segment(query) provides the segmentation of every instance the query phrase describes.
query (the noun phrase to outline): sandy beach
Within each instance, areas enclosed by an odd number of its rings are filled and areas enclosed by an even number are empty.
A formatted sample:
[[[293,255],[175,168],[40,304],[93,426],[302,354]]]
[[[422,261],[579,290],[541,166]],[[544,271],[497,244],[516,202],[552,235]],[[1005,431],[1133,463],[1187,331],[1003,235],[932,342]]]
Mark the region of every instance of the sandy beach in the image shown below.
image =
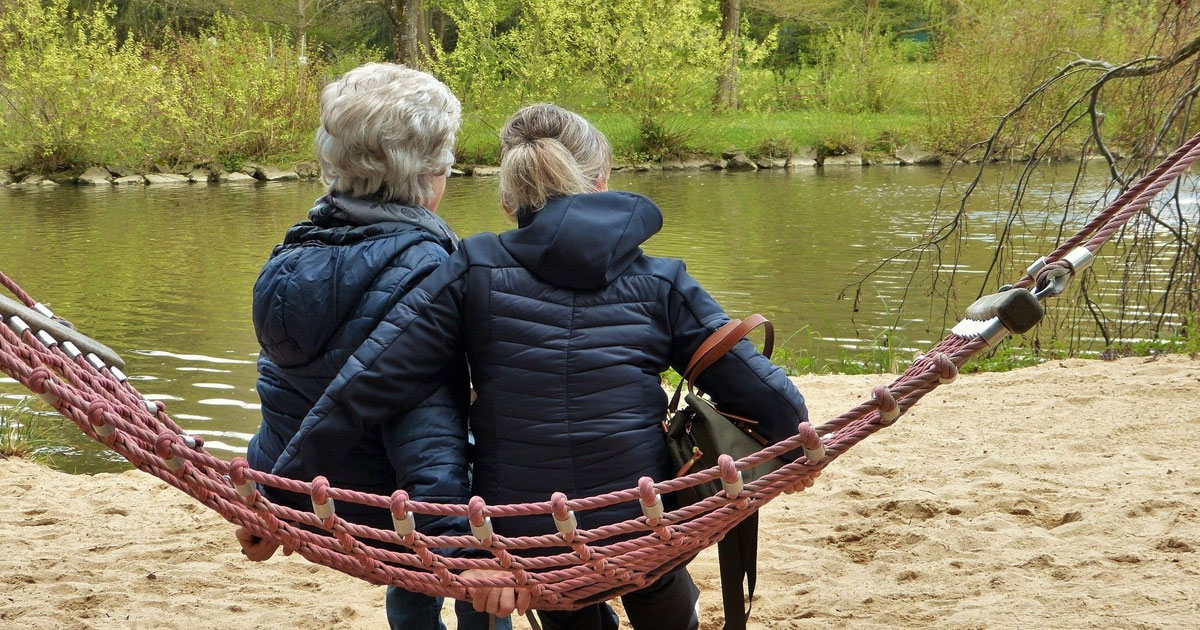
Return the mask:
[[[1068,360],[1007,373],[968,375],[936,391],[901,420],[836,461],[810,491],[781,498],[763,511],[758,595],[752,628],[1200,628],[1200,360],[1168,355],[1111,362]],[[291,556],[253,564],[239,555],[229,523],[143,472],[74,477],[25,461],[0,460],[0,628],[40,630],[229,628],[384,629],[383,590]],[[818,423],[844,410],[887,376],[810,376],[796,379]],[[715,554],[710,550],[691,565],[702,594],[703,629],[719,630],[720,600]]]

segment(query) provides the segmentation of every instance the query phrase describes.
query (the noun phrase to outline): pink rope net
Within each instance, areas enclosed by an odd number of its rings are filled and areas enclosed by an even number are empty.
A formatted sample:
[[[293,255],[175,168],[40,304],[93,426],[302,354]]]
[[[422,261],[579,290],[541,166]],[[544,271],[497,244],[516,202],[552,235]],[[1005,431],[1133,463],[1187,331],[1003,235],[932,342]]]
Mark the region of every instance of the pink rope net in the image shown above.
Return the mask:
[[[431,595],[465,598],[468,586],[513,586],[530,591],[534,609],[569,610],[642,588],[722,538],[733,527],[780,494],[809,488],[823,469],[857,443],[890,424],[937,386],[953,381],[964,362],[989,347],[989,340],[974,334],[950,334],[889,385],[875,387],[870,396],[845,413],[817,427],[803,425],[799,434],[736,462],[723,454],[718,466],[659,483],[644,477],[636,487],[592,497],[567,497],[559,492],[541,502],[488,506],[477,496],[465,505],[410,501],[403,491],[381,496],[332,487],[322,476],[309,482],[283,478],[251,469],[243,458],[224,461],[206,453],[201,440],[188,436],[166,413],[163,403],[146,400],[120,372],[92,355],[81,353],[35,331],[15,316],[0,328],[0,369],[42,398],[89,436],[120,454],[137,467],[195,498],[227,519],[310,560],[376,584],[388,584]],[[1046,260],[1060,266],[1071,251],[1083,243],[1092,253],[1200,156],[1199,133],[1095,217],[1087,226]],[[645,516],[588,530],[578,529],[571,514],[636,500],[642,505]],[[474,536],[428,536],[413,528],[412,514],[461,516],[469,519]],[[658,515],[659,496],[718,479],[727,490],[695,504]],[[391,510],[396,528],[384,531],[345,521],[337,515],[336,504],[355,503]],[[517,516],[542,516],[553,535],[506,537],[493,534],[489,520]],[[734,491],[740,484],[740,471],[799,447],[809,454]],[[268,501],[257,487],[270,487],[310,496],[315,510],[300,511]],[[29,307],[35,303],[16,283],[0,272],[0,282]],[[458,573],[469,568],[505,571],[501,577],[466,579]],[[439,556],[434,550],[455,548],[483,550],[482,557]],[[540,555],[527,558],[519,551],[538,548]],[[1027,286],[1041,279],[1025,277],[1017,286]]]

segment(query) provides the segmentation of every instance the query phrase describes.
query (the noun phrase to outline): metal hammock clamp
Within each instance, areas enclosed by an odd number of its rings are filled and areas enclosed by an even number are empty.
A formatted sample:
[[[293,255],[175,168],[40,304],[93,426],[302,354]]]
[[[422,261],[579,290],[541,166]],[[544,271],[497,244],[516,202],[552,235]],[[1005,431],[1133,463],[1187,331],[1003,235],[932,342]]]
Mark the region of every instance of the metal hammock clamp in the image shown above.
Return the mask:
[[[965,338],[982,338],[992,347],[1009,335],[1025,333],[1039,323],[1045,314],[1044,299],[1062,294],[1073,277],[1089,267],[1094,259],[1093,253],[1085,247],[1077,247],[1055,262],[1048,262],[1045,257],[1040,258],[1027,269],[1026,274],[1035,281],[1035,291],[1004,285],[998,293],[982,296],[966,309],[965,316],[952,330],[953,334]]]

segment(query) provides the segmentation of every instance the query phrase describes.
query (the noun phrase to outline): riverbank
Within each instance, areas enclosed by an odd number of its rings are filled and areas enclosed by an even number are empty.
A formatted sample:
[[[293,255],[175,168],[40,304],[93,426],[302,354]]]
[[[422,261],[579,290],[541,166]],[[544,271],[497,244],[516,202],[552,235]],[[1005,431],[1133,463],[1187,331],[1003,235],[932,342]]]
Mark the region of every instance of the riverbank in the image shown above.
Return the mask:
[[[762,512],[759,584],[751,628],[825,628],[831,624],[867,628],[925,627],[966,628],[1191,628],[1200,611],[1200,506],[1200,414],[1193,405],[1200,393],[1200,361],[1178,355],[1155,359],[1131,358],[1111,362],[1068,360],[1006,373],[964,375],[953,385],[939,389],[893,427],[864,443],[834,464],[810,491],[781,498]],[[0,566],[6,596],[0,600],[0,622],[30,629],[221,628],[271,627],[368,629],[383,625],[382,590],[290,556],[252,564],[236,553],[231,526],[176,491],[139,472],[74,477],[23,461],[1,460],[0,469],[0,534],[7,542]],[[817,419],[835,416],[885,378],[876,376],[807,376],[796,379]],[[715,554],[707,551],[691,565],[702,590],[704,628],[717,627],[720,603]]]
[[[917,143],[907,143],[889,152],[870,151],[833,153],[819,147],[802,147],[775,155],[732,150],[710,154],[688,152],[660,159],[636,161],[616,161],[612,166],[613,172],[694,171],[704,170],[740,172],[776,169],[846,168],[876,166],[944,166],[980,162],[981,154],[952,155],[927,150]],[[233,171],[211,164],[186,164],[171,168],[165,167],[144,171],[114,166],[94,166],[82,171],[74,170],[45,174],[33,172],[15,173],[0,169],[0,187],[25,188],[50,187],[62,185],[105,186],[175,185],[201,183],[236,184],[320,179],[322,173],[314,162],[302,162],[291,165],[273,166],[248,163]],[[455,164],[450,176],[494,177],[499,175],[499,166],[480,164]],[[991,157],[991,162],[1020,162],[1028,158],[1018,150]],[[1076,153],[1063,159],[1079,159]],[[1088,159],[1100,159],[1098,155]]]

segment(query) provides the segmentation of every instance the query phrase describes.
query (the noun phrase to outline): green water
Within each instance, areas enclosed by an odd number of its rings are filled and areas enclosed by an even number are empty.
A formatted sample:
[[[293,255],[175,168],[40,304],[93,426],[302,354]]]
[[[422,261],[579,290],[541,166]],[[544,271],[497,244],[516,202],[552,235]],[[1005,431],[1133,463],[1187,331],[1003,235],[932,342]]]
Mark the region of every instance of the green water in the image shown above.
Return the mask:
[[[257,351],[250,315],[251,290],[259,268],[289,225],[300,220],[323,189],[316,183],[113,188],[0,189],[0,269],[17,280],[38,299],[123,355],[136,386],[151,398],[164,400],[171,415],[190,432],[204,436],[211,451],[225,458],[243,452],[258,423],[254,362]],[[874,167],[737,174],[718,172],[614,174],[612,186],[647,194],[663,208],[666,227],[646,245],[651,254],[686,258],[691,272],[736,316],[760,311],[772,319],[790,349],[831,359],[869,353],[892,327],[909,278],[900,269],[886,270],[869,285],[859,313],[837,295],[866,267],[914,242],[924,228],[945,174],[938,168]],[[461,235],[510,227],[498,207],[494,179],[452,179],[440,211]],[[967,294],[974,295],[993,244],[1000,215],[981,200],[957,275]],[[111,455],[67,425],[58,430],[55,464],[68,470],[90,471],[118,469]],[[893,338],[905,353],[929,346],[940,334],[940,325],[927,326],[920,308],[908,310]],[[1033,181],[1030,199],[1061,197],[1067,184],[1056,184],[1052,172]],[[1031,241],[1040,246],[1055,224],[1017,226],[1040,237]],[[1085,194],[1098,199],[1106,182],[1098,175],[1085,182]],[[0,394],[9,400],[21,396],[21,389],[8,379],[0,383]],[[919,286],[910,288],[908,300],[929,300]],[[1058,181],[1070,181],[1063,170]]]

